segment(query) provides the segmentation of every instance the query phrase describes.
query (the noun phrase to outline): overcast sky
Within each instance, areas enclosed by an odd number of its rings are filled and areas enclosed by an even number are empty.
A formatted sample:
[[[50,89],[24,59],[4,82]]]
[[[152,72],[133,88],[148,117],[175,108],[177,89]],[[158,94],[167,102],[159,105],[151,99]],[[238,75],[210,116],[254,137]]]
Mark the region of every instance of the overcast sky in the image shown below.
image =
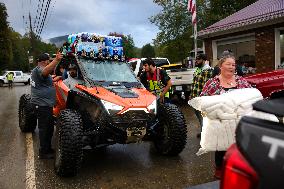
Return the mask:
[[[135,46],[140,47],[148,43],[152,43],[152,41],[156,36],[158,29],[154,24],[151,24],[148,18],[158,13],[162,9],[152,2],[154,0],[72,0],[51,0],[51,2],[44,29],[41,36],[43,39],[47,39],[76,32],[92,32],[104,35],[106,35],[110,32],[117,32],[126,35],[130,34],[134,40]],[[24,34],[29,11],[30,10],[32,18],[32,23],[34,23],[37,11],[38,1],[43,2],[43,0],[0,0],[5,4],[8,12],[8,20],[15,31]],[[25,19],[25,23],[23,20],[23,15]]]

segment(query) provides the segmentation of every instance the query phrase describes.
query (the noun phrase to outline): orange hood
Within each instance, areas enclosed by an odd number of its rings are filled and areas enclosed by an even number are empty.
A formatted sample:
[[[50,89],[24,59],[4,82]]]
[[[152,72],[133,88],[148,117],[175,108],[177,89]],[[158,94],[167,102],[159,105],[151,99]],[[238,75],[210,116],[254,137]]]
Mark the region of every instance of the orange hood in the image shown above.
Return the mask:
[[[119,113],[122,113],[131,108],[138,109],[136,108],[143,109],[144,109],[148,107],[156,98],[157,97],[145,89],[143,88],[138,88],[128,89],[135,93],[138,97],[134,98],[124,98],[118,95],[113,92],[101,87],[88,88],[81,85],[77,85],[76,87],[81,90],[86,92],[102,100],[104,100],[115,104],[124,107]]]

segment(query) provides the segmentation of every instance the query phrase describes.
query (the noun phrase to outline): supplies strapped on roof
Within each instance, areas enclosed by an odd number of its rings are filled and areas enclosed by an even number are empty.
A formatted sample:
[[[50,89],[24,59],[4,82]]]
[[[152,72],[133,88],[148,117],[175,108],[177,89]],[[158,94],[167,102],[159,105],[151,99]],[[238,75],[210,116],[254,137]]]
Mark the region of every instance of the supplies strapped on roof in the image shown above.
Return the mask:
[[[85,33],[72,34],[68,36],[68,41],[70,45],[71,43],[71,49],[65,48],[66,51],[72,51],[77,54],[76,55],[80,57],[84,57],[96,59],[96,58],[103,59],[115,60],[124,61],[123,48],[122,38],[120,37],[99,35],[94,33],[90,33],[84,32]]]

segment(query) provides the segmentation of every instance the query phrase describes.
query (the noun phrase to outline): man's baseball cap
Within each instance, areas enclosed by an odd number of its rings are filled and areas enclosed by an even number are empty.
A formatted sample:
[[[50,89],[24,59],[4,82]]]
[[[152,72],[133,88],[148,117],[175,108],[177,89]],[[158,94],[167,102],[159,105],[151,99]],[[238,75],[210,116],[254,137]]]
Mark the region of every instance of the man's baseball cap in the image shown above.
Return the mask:
[[[77,70],[77,66],[74,64],[70,64],[68,67],[69,71],[71,69]]]
[[[207,58],[206,54],[202,53],[198,53],[200,54],[197,54],[196,59],[201,60],[202,59],[203,60],[207,60]]]
[[[46,61],[46,60],[50,60],[50,55],[47,53],[42,53],[44,54],[40,54],[37,59],[37,62]]]

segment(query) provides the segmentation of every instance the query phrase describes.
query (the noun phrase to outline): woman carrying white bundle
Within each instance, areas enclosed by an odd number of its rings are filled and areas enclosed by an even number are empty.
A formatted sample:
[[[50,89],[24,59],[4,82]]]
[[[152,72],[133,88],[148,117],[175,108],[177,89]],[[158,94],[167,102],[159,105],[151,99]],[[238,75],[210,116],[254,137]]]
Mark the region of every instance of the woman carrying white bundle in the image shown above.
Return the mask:
[[[235,59],[234,54],[228,51],[224,51],[220,59],[219,60],[220,74],[211,79],[207,81],[203,88],[202,92],[200,96],[206,96],[219,95],[226,92],[234,89],[247,88],[251,88],[251,86],[245,79],[240,76],[235,75],[236,67]],[[213,175],[217,178],[220,178],[223,159],[224,155],[225,155],[225,151],[216,151],[215,154],[215,167],[216,165],[215,175]]]

